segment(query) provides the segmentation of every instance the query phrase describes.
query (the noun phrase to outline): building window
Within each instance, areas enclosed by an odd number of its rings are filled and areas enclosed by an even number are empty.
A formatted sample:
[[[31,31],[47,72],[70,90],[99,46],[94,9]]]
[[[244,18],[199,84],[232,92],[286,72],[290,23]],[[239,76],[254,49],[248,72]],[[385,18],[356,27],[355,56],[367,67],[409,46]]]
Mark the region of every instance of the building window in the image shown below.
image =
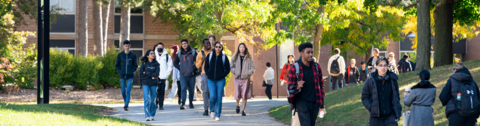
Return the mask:
[[[144,32],[144,16],[141,4],[140,6],[139,6],[132,8],[131,7],[130,16],[130,33],[133,34],[143,34]],[[115,4],[114,29],[114,33],[119,34],[121,29],[121,9],[120,2],[117,0],[116,0]]]
[[[52,49],[57,48],[57,50],[62,51],[66,51],[72,54],[73,55],[75,55],[76,46],[75,45],[75,40],[50,40],[50,48]]]
[[[56,6],[63,9],[60,13],[63,14],[57,18],[56,22],[51,25],[51,29],[50,32],[53,33],[75,33],[75,28],[76,18],[75,14],[76,9],[75,4],[76,4],[76,0],[50,0],[51,4],[51,6]]]
[[[294,55],[294,49],[295,45],[293,40],[289,39],[284,42],[284,43],[280,45],[280,53],[279,60],[280,58],[279,64],[279,68],[282,69],[283,69],[284,64],[288,62],[288,60],[287,56],[290,55]]]
[[[144,45],[143,40],[130,40],[131,45],[130,50],[136,54],[137,56],[137,58],[141,58],[143,55],[144,49]],[[119,50],[119,44],[120,46],[119,40],[114,40],[114,43],[115,49]]]

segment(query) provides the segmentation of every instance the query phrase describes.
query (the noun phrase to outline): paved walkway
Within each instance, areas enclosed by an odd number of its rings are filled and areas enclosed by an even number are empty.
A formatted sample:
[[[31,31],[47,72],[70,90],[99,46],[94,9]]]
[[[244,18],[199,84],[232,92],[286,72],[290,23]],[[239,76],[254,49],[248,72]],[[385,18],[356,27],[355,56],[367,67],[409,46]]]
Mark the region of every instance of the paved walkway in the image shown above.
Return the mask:
[[[276,121],[273,117],[269,116],[268,112],[270,108],[287,104],[286,99],[278,100],[268,100],[265,98],[259,98],[261,99],[249,100],[245,111],[248,116],[241,116],[241,114],[236,114],[235,112],[236,102],[232,100],[223,101],[222,113],[221,117],[221,121],[215,121],[208,116],[204,116],[202,115],[204,111],[203,106],[203,101],[198,101],[194,102],[195,109],[180,110],[178,103],[169,102],[165,102],[164,109],[166,110],[157,110],[156,115],[154,121],[145,121],[143,107],[143,103],[137,103],[129,105],[129,111],[123,111],[123,104],[105,104],[100,106],[105,106],[117,109],[115,111],[111,116],[117,117],[148,124],[155,125],[176,125],[174,126],[183,125],[223,125],[221,126],[230,125],[276,125],[274,126],[287,125],[280,122]]]

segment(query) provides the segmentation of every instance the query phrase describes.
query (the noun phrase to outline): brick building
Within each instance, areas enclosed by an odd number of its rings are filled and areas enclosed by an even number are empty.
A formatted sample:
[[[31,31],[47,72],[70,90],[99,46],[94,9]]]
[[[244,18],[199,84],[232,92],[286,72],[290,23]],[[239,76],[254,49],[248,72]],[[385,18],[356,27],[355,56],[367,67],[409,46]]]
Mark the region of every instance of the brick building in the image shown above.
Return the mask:
[[[171,30],[173,26],[169,24],[163,24],[159,21],[153,22],[155,17],[150,14],[149,11],[143,11],[136,9],[132,9],[131,20],[131,30],[130,39],[132,43],[131,50],[135,52],[139,57],[143,55],[145,50],[152,49],[154,45],[159,42],[163,42],[167,48],[176,45],[181,45],[177,38],[179,33]],[[53,24],[50,34],[50,44],[51,48],[57,48],[61,50],[67,51],[75,55],[78,51],[80,45],[77,43],[78,39],[78,12],[77,5],[80,0],[51,0],[51,5],[56,4],[67,10],[60,12],[65,15],[57,19],[57,22]],[[287,54],[294,54],[297,60],[300,56],[297,48],[292,41],[288,41],[277,47],[262,51],[260,55],[254,55],[254,60],[256,68],[255,73],[251,78],[253,86],[252,87],[254,96],[265,96],[264,89],[262,86],[263,74],[266,69],[266,62],[270,62],[276,73],[276,79],[280,75],[281,69],[286,62]],[[112,4],[110,8],[110,12],[116,12],[109,15],[108,28],[108,35],[107,48],[118,48],[119,43],[120,19],[120,7]],[[464,42],[466,44],[465,51],[461,56],[462,61],[474,60],[480,58],[480,52],[475,49],[480,47],[480,35],[468,41]],[[93,36],[93,29],[92,0],[88,0],[88,52],[93,55],[96,48]],[[321,47],[321,55],[317,60],[322,68],[323,76],[327,76],[327,62],[332,53],[332,46],[328,45]],[[394,52],[398,61],[402,52],[413,52],[410,50],[402,50],[401,45],[409,42],[392,42],[387,49],[381,50],[381,55],[385,55],[389,52]],[[229,50],[236,51],[237,46],[240,42],[231,34],[224,34],[222,40],[226,45]],[[37,24],[34,19],[30,19],[25,15],[27,25],[18,26],[18,30],[23,31],[37,31]],[[271,92],[274,96],[278,95],[283,97],[287,96],[286,85],[282,85],[278,84],[278,93],[277,90],[277,82],[276,80]],[[357,60],[357,66],[360,66],[363,56],[356,55],[352,52],[342,52],[343,57],[352,56]],[[234,85],[232,80],[226,88],[227,96],[233,96],[234,92]],[[27,40],[27,46],[33,43],[37,44],[37,39],[32,37]],[[249,45],[250,52],[256,52],[256,50]],[[350,64],[350,59],[346,59],[346,64]],[[278,67],[275,61],[278,61]]]

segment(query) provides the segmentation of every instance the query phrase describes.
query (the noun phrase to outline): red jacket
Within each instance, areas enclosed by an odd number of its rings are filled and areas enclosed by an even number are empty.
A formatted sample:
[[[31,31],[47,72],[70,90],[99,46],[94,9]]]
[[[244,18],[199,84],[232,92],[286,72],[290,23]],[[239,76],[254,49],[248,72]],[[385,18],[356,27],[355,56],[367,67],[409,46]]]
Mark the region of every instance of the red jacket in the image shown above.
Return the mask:
[[[317,66],[317,68],[313,67],[312,68],[314,72],[315,93],[316,103],[317,107],[324,108],[324,100],[325,94],[323,81],[322,72],[320,65],[315,62],[312,61],[310,65]],[[288,99],[291,104],[292,102],[292,106],[295,107],[295,97],[294,97],[299,91],[295,89],[297,89],[298,83],[296,82],[304,80],[303,79],[303,69],[301,65],[299,63],[299,74],[298,81],[296,75],[296,70],[294,65],[291,66],[288,72],[288,88],[291,93],[290,94],[289,99]],[[296,91],[292,92],[294,88],[295,90]],[[302,61],[298,61],[296,62],[300,62]],[[318,68],[318,72],[317,70]]]
[[[286,79],[285,76],[288,75],[288,71],[293,64],[287,63],[283,66],[282,72],[281,70],[280,80],[285,80],[283,81],[288,82],[288,76]]]

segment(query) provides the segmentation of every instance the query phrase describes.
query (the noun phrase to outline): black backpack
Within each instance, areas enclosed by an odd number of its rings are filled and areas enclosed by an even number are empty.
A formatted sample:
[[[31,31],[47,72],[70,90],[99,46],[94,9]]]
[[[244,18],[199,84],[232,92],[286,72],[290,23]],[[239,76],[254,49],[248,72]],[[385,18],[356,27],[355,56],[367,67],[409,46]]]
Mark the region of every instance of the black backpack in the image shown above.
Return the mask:
[[[340,73],[340,67],[338,61],[338,60],[340,57],[339,55],[332,63],[330,67],[330,73],[332,74],[336,74]]]
[[[195,75],[196,76],[201,75],[202,71],[202,68],[201,67],[199,68],[194,67],[196,68],[194,76]],[[201,52],[203,57],[204,55],[205,57],[205,54],[203,50]],[[195,57],[196,57],[196,56],[195,55]]]
[[[408,70],[405,62],[404,61],[400,61],[398,64],[397,70],[398,68],[399,72],[399,73],[403,73],[408,72]]]
[[[454,98],[455,104],[455,105],[459,114],[466,117],[472,117],[477,116],[480,114],[479,107],[480,109],[480,104],[478,94],[478,89],[475,82],[473,81],[471,81],[473,82],[460,84],[460,99],[457,92],[457,96]]]

